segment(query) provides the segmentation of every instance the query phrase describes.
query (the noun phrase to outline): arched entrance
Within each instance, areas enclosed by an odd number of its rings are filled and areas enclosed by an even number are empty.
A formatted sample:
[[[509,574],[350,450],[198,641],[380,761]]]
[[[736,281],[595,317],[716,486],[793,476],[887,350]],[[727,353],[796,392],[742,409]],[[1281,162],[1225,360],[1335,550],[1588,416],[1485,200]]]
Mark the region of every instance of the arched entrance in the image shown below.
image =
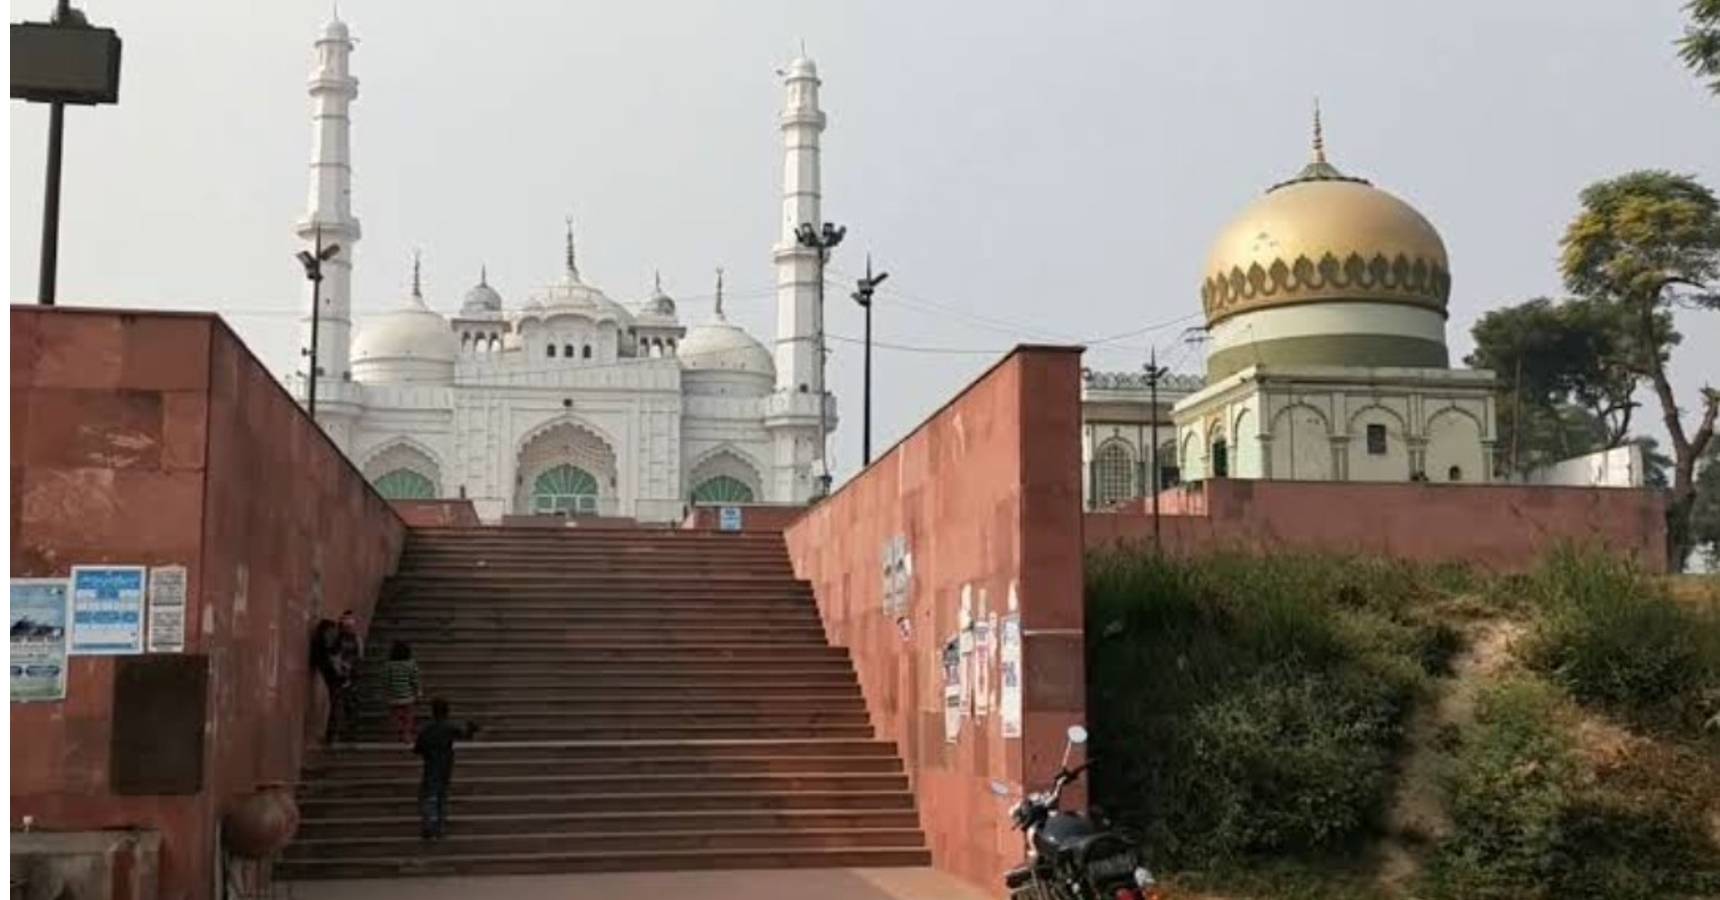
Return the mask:
[[[532,488],[532,512],[538,514],[589,515],[598,513],[598,482],[589,472],[570,464],[562,464],[544,471],[535,478]]]
[[[752,488],[738,479],[727,475],[719,475],[708,479],[698,485],[692,493],[692,500],[697,503],[754,503],[756,498]]]
[[[521,447],[516,470],[514,510],[521,514],[586,515],[613,515],[618,513],[616,456],[609,443],[591,429],[577,422],[564,420],[541,430],[524,442]]]

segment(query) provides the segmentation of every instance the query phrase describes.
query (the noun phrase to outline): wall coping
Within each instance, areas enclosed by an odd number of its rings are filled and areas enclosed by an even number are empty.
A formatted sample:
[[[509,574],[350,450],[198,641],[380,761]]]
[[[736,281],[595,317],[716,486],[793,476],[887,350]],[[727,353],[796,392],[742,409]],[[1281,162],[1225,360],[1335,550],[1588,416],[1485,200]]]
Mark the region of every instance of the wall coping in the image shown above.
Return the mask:
[[[168,310],[141,308],[75,306],[44,306],[32,304],[12,303],[11,314],[52,315],[120,316],[202,320],[210,322],[234,342],[250,361],[269,376],[268,383],[289,401],[295,411],[316,433],[317,437],[333,451],[335,456],[358,480],[375,500],[379,501],[403,527],[407,524],[393,508],[390,502],[379,493],[353,461],[334,442],[263,363],[238,334],[218,313],[198,310]]]
[[[912,428],[873,457],[873,462],[856,472],[831,494],[808,505],[806,512],[787,527],[791,527],[812,512],[840,495],[872,469],[885,461],[906,443],[928,427],[945,412],[954,406],[978,386],[1015,357],[1031,353],[1073,354],[1079,356],[1087,349],[1080,345],[1021,343],[1016,345],[965,384]]]

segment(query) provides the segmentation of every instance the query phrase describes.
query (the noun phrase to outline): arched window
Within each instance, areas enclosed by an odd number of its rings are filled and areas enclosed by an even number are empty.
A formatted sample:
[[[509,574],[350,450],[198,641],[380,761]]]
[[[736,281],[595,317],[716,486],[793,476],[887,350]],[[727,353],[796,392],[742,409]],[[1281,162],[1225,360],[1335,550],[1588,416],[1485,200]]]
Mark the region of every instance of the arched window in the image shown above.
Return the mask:
[[[1134,465],[1129,447],[1122,440],[1112,439],[1103,444],[1095,455],[1093,464],[1092,493],[1095,505],[1099,507],[1108,507],[1133,496]]]
[[[376,490],[385,498],[391,500],[406,499],[433,499],[436,494],[434,485],[429,478],[411,469],[397,468],[382,475],[375,483]]]
[[[546,346],[546,356],[553,359],[556,355],[556,347],[553,343]]]
[[[1228,444],[1222,437],[1213,442],[1211,449],[1211,460],[1210,465],[1212,478],[1228,478]]]
[[[589,344],[584,344],[582,350],[582,358],[587,359],[592,358],[592,346]]]
[[[548,469],[536,477],[533,488],[532,509],[534,513],[547,514],[588,514],[597,512],[598,483],[595,478],[583,469],[569,464],[564,464]]]
[[[564,345],[563,352],[564,357],[572,359],[575,355],[573,344]]]
[[[692,494],[693,501],[697,503],[755,503],[755,495],[750,486],[736,478],[724,474],[707,479],[695,488]]]

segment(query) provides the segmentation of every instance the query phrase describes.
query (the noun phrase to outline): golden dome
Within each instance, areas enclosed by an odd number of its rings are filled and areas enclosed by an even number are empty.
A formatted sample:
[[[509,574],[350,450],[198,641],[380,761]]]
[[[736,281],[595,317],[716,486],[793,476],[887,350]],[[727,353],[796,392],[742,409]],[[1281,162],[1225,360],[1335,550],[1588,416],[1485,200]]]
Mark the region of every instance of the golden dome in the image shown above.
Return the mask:
[[[1358,301],[1409,304],[1445,312],[1451,283],[1445,246],[1435,228],[1409,204],[1361,179],[1345,176],[1325,160],[1320,134],[1316,129],[1314,160],[1292,179],[1275,186],[1233,220],[1212,245],[1200,294],[1209,326],[1238,313],[1309,302]]]

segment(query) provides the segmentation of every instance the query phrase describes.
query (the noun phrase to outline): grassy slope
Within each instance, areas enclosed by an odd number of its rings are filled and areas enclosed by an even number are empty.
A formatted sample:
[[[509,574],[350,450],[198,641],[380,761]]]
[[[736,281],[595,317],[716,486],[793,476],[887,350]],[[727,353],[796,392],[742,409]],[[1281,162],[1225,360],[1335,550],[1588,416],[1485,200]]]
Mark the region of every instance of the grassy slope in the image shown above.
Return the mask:
[[[1720,738],[1701,724],[1719,702],[1720,620],[1699,602],[1673,603],[1642,575],[1598,557],[1562,553],[1533,577],[1485,582],[1459,570],[1319,556],[1214,557],[1192,562],[1124,552],[1095,557],[1089,563],[1089,707],[1098,758],[1094,790],[1104,808],[1143,833],[1155,862],[1186,885],[1260,897],[1529,896],[1556,885],[1562,896],[1664,896],[1708,890],[1720,835],[1703,834],[1705,816],[1720,816]],[[1533,726],[1571,759],[1569,773],[1535,759],[1508,732]],[[1475,664],[1472,637],[1522,635],[1493,649],[1486,665]],[[1557,774],[1538,807],[1513,792]],[[1511,706],[1512,690],[1551,699]],[[1638,871],[1671,867],[1674,879]],[[1489,781],[1483,761],[1504,767]],[[1502,817],[1481,815],[1495,801]]]

